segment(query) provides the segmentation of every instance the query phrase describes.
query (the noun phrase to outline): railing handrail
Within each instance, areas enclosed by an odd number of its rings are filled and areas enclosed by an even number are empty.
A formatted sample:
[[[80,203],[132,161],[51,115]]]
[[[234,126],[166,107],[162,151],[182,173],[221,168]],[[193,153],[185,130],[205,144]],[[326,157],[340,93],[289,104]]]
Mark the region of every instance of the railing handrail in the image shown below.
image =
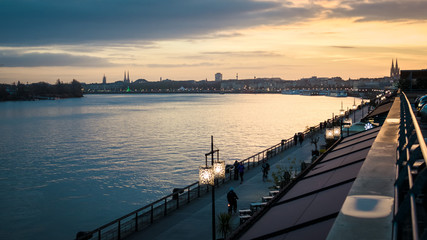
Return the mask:
[[[401,91],[400,100],[400,121],[398,146],[397,151],[398,155],[396,165],[395,199],[393,227],[393,239],[402,238],[401,234],[405,234],[405,238],[409,238],[407,229],[410,223],[412,239],[416,240],[421,236],[425,235],[425,226],[418,221],[418,213],[417,209],[421,206],[417,203],[417,198],[423,194],[423,187],[427,178],[427,173],[425,166],[427,163],[427,149],[424,138],[410,103],[405,93]],[[422,165],[414,164],[418,161],[424,161]],[[418,231],[423,230],[422,233]]]
[[[417,120],[415,115],[412,110],[411,105],[405,93],[403,91],[402,94],[404,98],[405,105],[408,109],[408,111],[410,114],[413,124],[414,129],[416,132],[416,134],[420,149],[422,153],[425,162],[427,165],[427,147],[423,136]]]

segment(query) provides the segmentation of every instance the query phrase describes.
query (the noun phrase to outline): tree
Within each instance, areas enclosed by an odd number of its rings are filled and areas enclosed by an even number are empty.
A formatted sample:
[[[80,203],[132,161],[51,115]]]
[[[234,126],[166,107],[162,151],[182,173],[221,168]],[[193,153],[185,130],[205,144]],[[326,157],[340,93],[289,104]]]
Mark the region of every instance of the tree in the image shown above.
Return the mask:
[[[232,229],[231,222],[231,215],[227,213],[220,213],[218,216],[218,220],[219,220],[217,228],[218,228],[218,230],[222,235],[224,239],[227,237],[228,233],[231,233]]]

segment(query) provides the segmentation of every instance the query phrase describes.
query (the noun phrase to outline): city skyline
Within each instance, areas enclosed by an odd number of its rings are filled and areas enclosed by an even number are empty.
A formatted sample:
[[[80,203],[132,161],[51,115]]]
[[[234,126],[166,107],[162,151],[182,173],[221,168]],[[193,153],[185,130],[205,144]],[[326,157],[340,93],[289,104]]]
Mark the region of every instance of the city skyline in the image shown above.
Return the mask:
[[[132,80],[141,79],[156,81],[161,79],[215,81],[214,74],[221,72],[224,79],[233,79],[238,72],[239,79],[250,79],[256,77],[275,77],[292,80],[314,76],[352,78],[389,76],[392,61],[398,59],[400,69],[427,69],[427,17],[424,13],[427,9],[427,2],[419,0],[400,1],[394,0],[379,0],[361,1],[337,0],[277,1],[273,0],[253,1],[234,0],[204,1],[189,0],[177,1],[85,1],[84,5],[78,2],[60,2],[49,0],[38,2],[23,0],[5,0],[0,3],[0,83],[25,82],[29,83],[42,81],[54,83],[58,78],[67,83],[74,79],[88,83],[101,83],[104,73],[108,82],[123,79],[123,69],[132,72]]]

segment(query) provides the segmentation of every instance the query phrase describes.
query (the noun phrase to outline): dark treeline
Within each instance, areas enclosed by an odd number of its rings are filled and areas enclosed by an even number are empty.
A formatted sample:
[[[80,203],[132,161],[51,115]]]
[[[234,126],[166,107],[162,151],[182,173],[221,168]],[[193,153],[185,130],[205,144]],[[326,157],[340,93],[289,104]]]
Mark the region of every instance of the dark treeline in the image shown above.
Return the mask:
[[[41,100],[45,99],[66,98],[70,98],[83,97],[83,93],[81,84],[76,80],[74,80],[70,83],[64,83],[59,80],[53,85],[48,83],[42,82],[30,84],[23,84],[19,82],[16,84],[0,84],[0,101],[30,100]]]

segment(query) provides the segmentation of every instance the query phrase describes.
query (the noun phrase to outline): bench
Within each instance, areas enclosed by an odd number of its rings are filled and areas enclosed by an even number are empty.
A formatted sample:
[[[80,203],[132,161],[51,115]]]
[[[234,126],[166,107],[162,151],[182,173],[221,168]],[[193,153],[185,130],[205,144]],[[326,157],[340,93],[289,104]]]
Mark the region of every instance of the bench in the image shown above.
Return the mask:
[[[250,208],[252,211],[253,212],[257,211],[259,207],[260,208],[263,207],[268,203],[266,202],[255,202],[257,203],[252,203],[250,204]]]
[[[240,220],[240,224],[244,223],[245,222],[250,218],[251,218],[251,215],[241,215],[239,216]]]
[[[267,202],[273,198],[273,196],[266,196],[262,197],[262,202]]]
[[[243,210],[239,210],[239,216],[248,215],[252,215],[252,211],[249,209],[241,209]]]
[[[270,196],[274,196],[278,194],[280,192],[277,190],[272,190],[274,191],[270,191],[269,194]]]

